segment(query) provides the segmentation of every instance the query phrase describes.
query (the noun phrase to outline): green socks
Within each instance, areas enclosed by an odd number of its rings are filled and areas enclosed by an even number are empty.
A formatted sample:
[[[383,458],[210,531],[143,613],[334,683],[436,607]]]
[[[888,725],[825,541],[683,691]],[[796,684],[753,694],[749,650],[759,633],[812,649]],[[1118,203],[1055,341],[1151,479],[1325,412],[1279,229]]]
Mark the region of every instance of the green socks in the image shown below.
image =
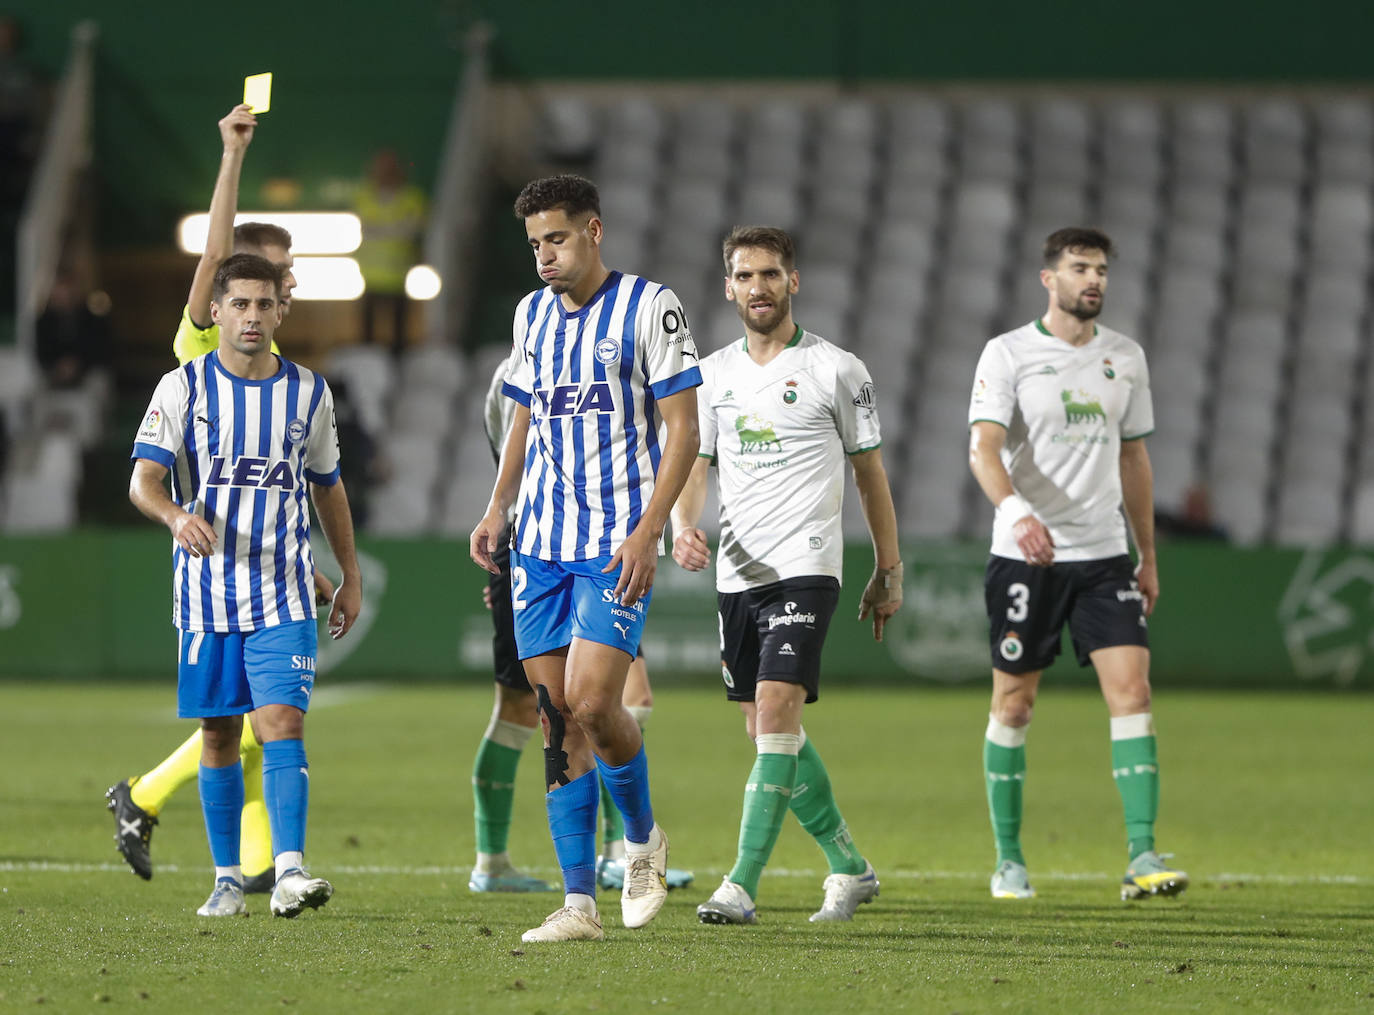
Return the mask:
[[[1158,813],[1159,783],[1156,739],[1150,712],[1111,718],[1111,742],[1112,774],[1122,801],[1128,844],[1128,858],[1133,861],[1140,853],[1154,849],[1154,826]]]
[[[999,865],[1006,860],[1025,865],[1020,841],[1023,807],[1022,794],[1026,771],[1025,752],[1026,727],[1010,727],[1002,724],[990,715],[985,738],[983,756],[989,812],[996,842]]]
[[[524,745],[535,729],[493,718],[476,754],[472,778],[475,812],[477,852],[487,854],[500,854],[506,852],[514,798],[516,772]]]
[[[781,830],[798,772],[798,747],[801,736],[793,734],[761,734],[756,737],[757,757],[745,788],[737,859],[728,879],[743,887],[753,899],[757,897],[759,881]]]
[[[804,734],[797,760],[796,778],[790,803],[790,808],[804,828],[817,842],[825,854],[831,873],[862,874],[866,868],[866,861],[854,844],[834,798],[827,770],[814,745]]]
[[[603,818],[602,855],[613,856],[611,852],[603,847],[613,844],[620,844],[624,838],[625,830],[623,818],[603,780],[601,784],[601,811]],[[613,855],[619,858],[619,852]]]

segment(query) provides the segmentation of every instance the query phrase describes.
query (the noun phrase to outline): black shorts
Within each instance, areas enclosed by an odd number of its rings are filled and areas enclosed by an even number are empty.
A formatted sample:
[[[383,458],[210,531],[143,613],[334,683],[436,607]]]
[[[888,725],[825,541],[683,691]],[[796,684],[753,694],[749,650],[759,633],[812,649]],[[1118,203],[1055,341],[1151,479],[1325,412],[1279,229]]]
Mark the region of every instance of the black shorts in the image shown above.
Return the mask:
[[[511,528],[508,524],[501,534],[499,545],[491,557],[500,570],[498,574],[488,576],[494,633],[493,638],[493,661],[495,682],[505,687],[529,693],[532,689],[519,658],[516,644],[511,596],[510,551]]]
[[[1091,652],[1103,648],[1125,645],[1148,647],[1148,631],[1141,597],[1130,556],[1122,555],[1114,558],[1056,563],[1047,568],[993,555],[986,569],[985,596],[990,623],[990,646],[993,667],[1013,675],[1046,669],[1059,654],[1063,626],[1068,625],[1079,665],[1089,666]]]
[[[757,681],[775,680],[804,686],[807,704],[818,699],[820,664],[825,635],[839,599],[840,583],[832,577],[810,576],[783,580],[737,593],[718,593],[723,679],[729,701],[754,701]]]

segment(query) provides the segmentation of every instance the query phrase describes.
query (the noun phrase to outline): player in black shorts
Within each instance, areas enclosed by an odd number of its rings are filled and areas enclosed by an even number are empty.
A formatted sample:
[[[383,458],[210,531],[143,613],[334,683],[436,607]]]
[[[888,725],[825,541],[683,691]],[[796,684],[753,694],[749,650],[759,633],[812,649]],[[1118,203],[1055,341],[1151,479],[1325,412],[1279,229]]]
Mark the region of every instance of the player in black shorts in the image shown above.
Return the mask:
[[[999,859],[989,887],[994,898],[1033,898],[1020,838],[1026,735],[1041,676],[1057,655],[1066,624],[1080,665],[1094,665],[1109,712],[1113,776],[1123,801],[1129,863],[1121,887],[1122,899],[1178,894],[1189,880],[1155,851],[1154,833],[1159,791],[1157,748],[1151,707],[1147,622],[1160,592],[1155,556],[1152,475],[1145,439],[1154,426],[1146,355],[1136,342],[1096,323],[1106,289],[1111,240],[1093,229],[1058,230],[1046,240],[1040,277],[1050,296],[1045,316],[988,342],[978,364],[969,412],[971,468],[985,494],[997,508],[986,584],[994,689],[984,745],[986,788]],[[1139,565],[1128,556],[1126,521],[1134,538]]]
[[[723,677],[729,699],[739,703],[758,754],[745,788],[739,847],[734,867],[707,901],[697,908],[701,923],[754,923],[759,882],[789,809],[819,844],[829,862],[822,905],[811,921],[847,921],[879,892],[878,876],[851,838],[834,797],[825,765],[801,726],[803,706],[818,698],[821,652],[838,599],[843,545],[840,518],[846,460],[852,467],[875,550],[875,570],[863,596],[860,620],[872,614],[875,639],[901,604],[901,566],[894,509],[882,460],[874,385],[860,360],[792,321],[790,298],[799,286],[791,238],[772,227],[740,227],[724,241],[725,288],[744,324],[745,337],[702,360],[698,405],[701,455],[673,511],[675,561],[693,572],[707,567],[712,556],[698,521],[704,506],[707,464],[718,465],[721,537],[716,563]]]

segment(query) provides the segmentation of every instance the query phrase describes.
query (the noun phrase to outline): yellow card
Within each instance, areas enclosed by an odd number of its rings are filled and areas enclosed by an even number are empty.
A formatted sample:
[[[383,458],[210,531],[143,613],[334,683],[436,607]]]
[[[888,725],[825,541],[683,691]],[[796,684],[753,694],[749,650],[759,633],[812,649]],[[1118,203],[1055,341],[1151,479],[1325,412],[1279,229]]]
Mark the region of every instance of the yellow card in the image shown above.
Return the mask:
[[[243,102],[250,107],[250,112],[257,114],[267,112],[270,108],[270,104],[272,80],[272,72],[245,76]]]

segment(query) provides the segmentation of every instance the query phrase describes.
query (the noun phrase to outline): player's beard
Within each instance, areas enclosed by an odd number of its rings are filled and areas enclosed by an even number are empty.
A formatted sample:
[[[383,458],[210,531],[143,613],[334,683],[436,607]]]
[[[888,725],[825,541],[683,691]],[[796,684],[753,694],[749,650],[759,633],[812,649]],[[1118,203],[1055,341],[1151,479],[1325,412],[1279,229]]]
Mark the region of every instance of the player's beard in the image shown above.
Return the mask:
[[[749,300],[742,304],[736,301],[736,308],[740,317],[747,327],[762,335],[770,335],[790,313],[790,293],[784,293],[780,299],[774,303],[772,311],[762,318],[756,318],[750,313]]]
[[[1100,295],[1095,306],[1089,305],[1080,296],[1071,306],[1061,299],[1059,304],[1060,309],[1082,321],[1092,320],[1100,315],[1105,301]]]

